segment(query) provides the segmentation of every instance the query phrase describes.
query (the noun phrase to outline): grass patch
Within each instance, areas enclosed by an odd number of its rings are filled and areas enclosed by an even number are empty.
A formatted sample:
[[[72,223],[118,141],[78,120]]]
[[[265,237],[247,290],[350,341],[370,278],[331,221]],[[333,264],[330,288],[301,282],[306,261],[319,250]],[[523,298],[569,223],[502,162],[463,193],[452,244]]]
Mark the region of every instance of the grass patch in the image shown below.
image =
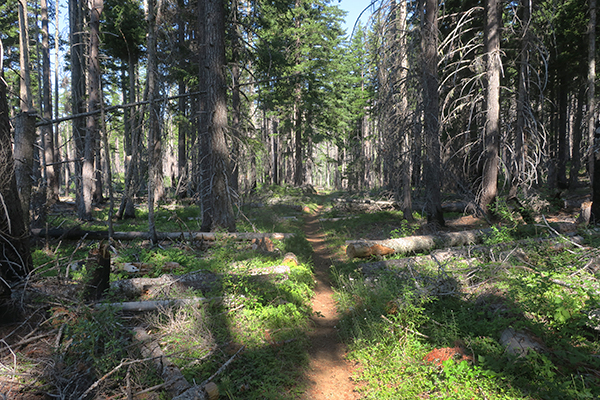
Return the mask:
[[[533,399],[594,398],[600,396],[597,376],[588,372],[600,370],[600,362],[595,355],[599,351],[598,334],[589,324],[588,311],[599,303],[596,277],[588,267],[593,254],[584,249],[566,249],[556,245],[561,242],[549,242],[505,250],[491,246],[487,253],[478,254],[477,261],[455,259],[438,264],[415,262],[409,267],[410,271],[385,270],[377,274],[365,276],[357,272],[357,263],[340,266],[334,273],[340,309],[344,312],[342,335],[349,344],[352,358],[362,365],[356,376],[365,397],[369,399],[412,399],[421,397],[452,399]],[[545,351],[533,351],[521,356],[507,353],[500,341],[501,333],[509,327],[530,334],[544,344]],[[434,349],[452,348],[460,345],[472,361],[462,361],[451,358],[439,365],[425,360]],[[436,281],[455,281],[453,294],[439,295],[431,283]]]

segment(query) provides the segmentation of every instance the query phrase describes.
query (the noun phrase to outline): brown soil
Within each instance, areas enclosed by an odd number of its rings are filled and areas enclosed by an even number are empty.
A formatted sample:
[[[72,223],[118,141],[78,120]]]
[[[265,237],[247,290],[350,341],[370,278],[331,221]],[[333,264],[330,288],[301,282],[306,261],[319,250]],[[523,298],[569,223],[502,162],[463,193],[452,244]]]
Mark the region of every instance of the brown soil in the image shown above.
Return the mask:
[[[306,376],[307,390],[300,399],[305,400],[312,400],[331,399],[348,400],[359,399],[359,395],[355,390],[355,385],[352,378],[354,367],[346,358],[347,348],[340,340],[336,327],[339,322],[339,319],[328,274],[328,270],[332,263],[332,257],[325,245],[324,236],[320,229],[317,212],[306,216],[304,230],[306,235],[314,250],[313,258],[316,284],[312,305],[314,313],[312,318],[314,326],[310,333],[311,345],[309,352],[310,361]]]

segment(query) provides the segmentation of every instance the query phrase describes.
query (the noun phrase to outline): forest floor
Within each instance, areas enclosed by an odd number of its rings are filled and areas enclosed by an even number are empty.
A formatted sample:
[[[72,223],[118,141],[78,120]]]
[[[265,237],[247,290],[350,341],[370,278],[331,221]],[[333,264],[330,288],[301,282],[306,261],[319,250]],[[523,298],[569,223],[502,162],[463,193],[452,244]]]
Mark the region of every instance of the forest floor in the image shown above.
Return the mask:
[[[313,256],[315,285],[312,306],[314,314],[312,321],[314,325],[309,335],[311,343],[309,351],[310,360],[306,378],[307,389],[301,399],[306,400],[318,400],[322,399],[347,400],[359,399],[359,395],[355,391],[355,386],[352,380],[353,366],[346,358],[347,348],[340,340],[337,330],[339,318],[329,276],[329,267],[333,264],[332,255],[325,243],[325,236],[321,230],[318,218],[322,207],[318,207],[317,211],[305,217],[304,231],[307,239],[312,246],[314,251]]]
[[[119,263],[138,260],[154,263],[156,268],[146,275],[154,277],[164,273],[191,273],[200,270],[229,278],[220,289],[239,303],[208,305],[201,310],[212,331],[205,330],[206,350],[189,356],[203,361],[208,353],[212,360],[186,364],[190,374],[201,377],[209,376],[227,362],[234,361],[217,380],[223,399],[248,399],[355,400],[372,396],[383,384],[376,379],[369,383],[357,348],[369,342],[369,336],[358,345],[353,340],[352,326],[364,325],[370,335],[379,322],[385,326],[378,340],[373,334],[372,362],[377,363],[376,352],[378,343],[390,339],[398,346],[406,346],[406,335],[392,338],[399,333],[388,327],[397,315],[388,312],[386,293],[374,293],[367,279],[361,287],[357,279],[348,285],[358,290],[353,292],[341,284],[356,273],[359,261],[348,260],[343,253],[345,239],[384,239],[393,234],[421,235],[440,231],[422,222],[409,227],[396,211],[368,210],[349,210],[350,203],[331,202],[327,197],[305,197],[248,207],[244,211],[261,232],[302,232],[305,236],[294,242],[280,241],[276,252],[251,249],[249,245],[231,241],[221,245],[184,241],[167,243],[154,254],[144,242],[118,243]],[[56,290],[42,302],[34,297],[17,299],[26,312],[25,319],[5,325],[5,315],[0,315],[0,399],[43,400],[52,398],[77,399],[68,393],[76,383],[78,393],[96,384],[114,395],[102,398],[157,400],[165,398],[151,393],[152,384],[161,389],[160,379],[142,381],[142,374],[137,375],[133,363],[112,376],[91,378],[89,365],[77,361],[77,340],[87,339],[84,323],[93,323],[91,311],[72,300],[75,287],[62,277],[56,286],[50,275],[38,274],[25,284],[28,291]],[[456,334],[462,338],[469,335],[475,323],[470,314],[465,317],[466,327],[459,326],[463,309],[482,307],[474,298],[485,298],[472,293],[462,299],[457,310],[449,308],[454,300],[447,300],[451,318],[444,322],[438,309],[430,308],[436,323],[421,326],[431,338],[419,352],[446,350],[444,339]],[[51,243],[52,255],[38,238],[35,265],[49,265],[51,269],[69,273],[75,261],[85,257],[92,243],[81,247],[73,242],[69,251],[59,239]],[[396,372],[407,366],[388,366],[389,349],[381,351],[382,373],[392,369],[389,381],[400,380],[388,387],[398,391],[405,382],[434,379],[438,388],[444,386],[438,370],[424,363],[422,353],[410,361],[427,374],[414,379]],[[577,274],[600,263],[569,250],[558,254],[532,247],[530,257],[562,257],[566,260],[536,260],[539,268],[546,263],[560,271],[575,267]],[[265,275],[269,281],[235,280],[243,273],[282,264],[281,255],[292,251],[311,268],[300,261],[281,281]],[[165,224],[163,231],[175,231],[183,225],[191,231],[198,220],[199,211],[183,205],[176,209],[167,205],[160,209],[159,216]],[[500,276],[510,270],[507,255],[501,263],[479,261],[470,268],[490,277],[472,286],[505,282]],[[459,231],[489,227],[489,222],[464,213],[453,213],[448,217],[444,231]],[[562,207],[544,215],[546,221],[574,225],[579,209]],[[140,324],[139,318],[126,315],[120,320],[110,315],[101,317],[113,327]],[[521,325],[543,330],[533,323],[532,311],[507,314]],[[542,321],[550,321],[567,333],[580,331],[580,327],[554,321],[556,312],[549,311]],[[178,261],[186,270],[163,271],[164,261]],[[126,222],[130,229],[144,232],[143,217]],[[126,348],[132,347],[126,336],[105,336]],[[108,357],[96,355],[96,341],[86,344],[96,362]],[[477,347],[477,337],[468,342],[489,360],[496,356]],[[545,276],[538,271],[528,279],[547,285]],[[60,214],[74,218],[73,210],[62,203]],[[162,340],[161,346],[169,343],[155,328],[151,333]],[[565,294],[546,291],[550,299],[563,298]],[[477,335],[491,340],[501,330]],[[133,355],[116,353],[117,363]],[[578,266],[570,257],[580,257],[585,267]],[[139,396],[122,394],[132,388],[138,391]],[[353,301],[364,304],[364,313],[353,305]],[[299,297],[309,308],[294,304]],[[310,212],[297,205],[311,203]],[[505,322],[494,319],[488,325],[500,325]],[[398,292],[393,292],[392,302],[400,300]],[[600,260],[592,245],[588,252]],[[556,365],[570,365],[557,357]],[[600,377],[600,368],[588,368]],[[60,347],[64,353],[62,358],[55,353]],[[446,331],[435,333],[438,326],[443,326]],[[553,291],[566,288],[562,282]],[[508,293],[511,289],[504,289],[493,293]],[[110,344],[104,351],[112,356]],[[124,279],[125,273],[112,271]],[[571,316],[580,311],[568,309]],[[75,362],[67,357],[73,351]],[[567,347],[570,353],[579,347]],[[515,271],[525,271],[518,265]],[[418,398],[409,396],[388,398]]]

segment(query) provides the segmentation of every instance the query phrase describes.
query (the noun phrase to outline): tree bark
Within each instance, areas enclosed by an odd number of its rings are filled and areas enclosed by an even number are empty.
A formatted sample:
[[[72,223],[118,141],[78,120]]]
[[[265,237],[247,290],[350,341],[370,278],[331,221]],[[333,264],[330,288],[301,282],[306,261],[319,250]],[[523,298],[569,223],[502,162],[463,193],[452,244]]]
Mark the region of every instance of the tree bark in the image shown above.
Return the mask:
[[[487,67],[486,100],[487,115],[485,120],[484,141],[485,154],[483,160],[482,185],[479,203],[482,210],[487,213],[491,204],[495,201],[497,194],[497,188],[500,127],[500,73],[501,69],[500,52],[500,19],[501,15],[498,0],[486,0],[486,10],[484,35],[485,39]]]
[[[439,248],[468,245],[482,242],[484,238],[492,232],[491,228],[467,231],[442,233],[436,235],[431,235],[411,236],[397,239],[377,240],[367,240],[347,241],[346,253],[349,258],[363,258],[373,256],[380,256],[394,254],[401,254],[429,250]]]
[[[7,89],[4,79],[0,79],[0,278],[0,296],[10,295],[10,288],[4,283],[12,283],[26,276],[31,269],[32,262],[29,244],[29,232],[19,198],[16,178],[14,172],[14,162],[12,150],[12,142],[9,111],[6,97]],[[3,77],[3,69],[0,63],[0,77]]]
[[[589,0],[588,44],[588,65],[587,88],[587,120],[588,142],[591,147],[588,158],[588,169],[590,173],[590,182],[592,182],[592,188],[594,191],[595,203],[600,202],[600,193],[599,191],[596,198],[595,185],[596,180],[594,177],[595,169],[595,160],[598,160],[600,156],[596,150],[598,144],[596,138],[596,120],[595,115],[596,111],[595,96],[596,74],[595,56],[596,48],[596,25],[597,13],[596,8],[597,4],[597,0]],[[592,207],[592,214],[594,214],[594,207]],[[600,211],[600,203],[597,210]],[[595,214],[600,216],[600,213]]]
[[[28,226],[30,218],[29,215],[32,186],[34,148],[35,136],[35,119],[33,115],[30,73],[29,44],[27,9],[27,4],[26,0],[19,0],[18,6],[19,24],[19,48],[20,78],[20,107],[21,111],[16,119],[15,126],[14,156],[15,164],[14,164],[17,183],[24,220]]]
[[[149,105],[148,130],[148,212],[149,232],[152,243],[156,244],[158,240],[156,233],[154,207],[155,201],[159,200],[160,190],[162,186],[162,161],[161,163],[162,146],[159,127],[160,122],[158,118],[160,111],[160,106],[155,103],[157,90],[156,81],[157,70],[156,37],[156,8],[154,0],[148,0],[148,33],[147,46],[148,50],[147,85]]]
[[[531,14],[532,0],[521,0],[523,13],[521,20],[523,21],[523,30],[521,42],[521,55],[519,69],[518,89],[517,98],[517,111],[515,131],[515,165],[513,173],[512,187],[516,188],[525,180],[526,140],[526,133],[525,129],[526,123],[526,111],[529,107],[528,84],[529,56],[530,37],[529,28],[531,21]]]
[[[565,189],[568,187],[567,172],[567,164],[569,156],[568,123],[568,89],[566,86],[565,82],[560,82],[558,89],[558,132],[557,164],[556,177],[556,184],[559,189]]]
[[[86,221],[92,220],[92,204],[96,178],[95,169],[96,163],[100,160],[96,160],[96,144],[99,132],[97,116],[94,114],[87,117],[87,122],[84,145],[82,173],[82,184],[83,202],[79,202],[78,213],[79,219]],[[94,112],[99,109],[100,89],[100,81],[101,77],[100,66],[99,42],[100,36],[100,17],[103,7],[103,0],[90,0],[89,6],[90,12],[90,37],[88,70],[89,82],[88,112]]]
[[[42,59],[43,69],[42,73],[43,109],[43,118],[49,120],[52,118],[52,104],[50,80],[50,66],[48,14],[47,0],[41,0],[42,41]],[[44,147],[44,158],[46,185],[46,202],[51,204],[59,200],[58,185],[58,177],[55,171],[55,151],[54,134],[52,125],[47,125],[41,128]]]
[[[238,18],[238,12],[239,2],[235,0],[231,2],[231,39],[232,58],[231,63],[232,93],[231,97],[232,105],[232,113],[231,154],[232,163],[231,176],[231,188],[234,192],[239,193],[239,181],[241,156],[240,151],[240,143],[242,135],[241,123],[242,113],[241,108],[240,87],[241,71],[240,67],[241,57],[241,36]]]
[[[206,212],[210,221],[210,231],[222,228],[231,232],[235,231],[235,222],[230,187],[230,178],[229,153],[225,137],[227,126],[227,109],[225,69],[225,12],[222,0],[206,0],[205,20],[207,28],[206,34],[207,44],[206,49],[207,113],[208,133],[209,137],[210,179],[210,207]],[[203,212],[203,228],[205,227],[204,216]]]
[[[596,0],[589,0],[589,10],[590,18],[588,27],[589,31],[588,60],[588,96],[587,100],[588,112],[587,118],[588,126],[588,134],[592,151],[590,151],[590,165],[592,188],[592,195],[591,218],[592,223],[596,224],[600,224],[600,152],[598,149],[600,142],[600,132],[596,129],[595,106],[595,100],[594,96],[595,90],[595,51],[596,29]]]
[[[111,269],[111,257],[109,247],[106,243],[101,242],[98,248],[90,251],[86,265],[87,275],[85,281],[84,294],[84,298],[89,301],[96,301],[103,298],[110,286],[109,282]]]
[[[16,116],[15,123],[15,131],[14,152],[15,168],[14,172],[16,179],[23,217],[26,224],[29,225],[30,219],[30,208],[33,180],[34,156],[35,132],[35,116],[29,112],[21,112]]]
[[[424,12],[423,37],[422,41],[423,51],[423,72],[424,132],[426,143],[426,155],[425,162],[427,209],[427,219],[430,223],[434,222],[444,227],[445,223],[441,203],[440,187],[441,183],[441,161],[439,115],[439,103],[437,62],[438,8],[437,0],[426,0]]]
[[[78,0],[69,0],[69,14],[71,57],[71,103],[72,111],[75,115],[84,113],[85,82],[83,73],[84,47],[82,36],[83,32],[82,20],[83,20],[81,5]],[[85,122],[83,118],[79,117],[74,119],[72,128],[75,145],[75,166],[76,202],[78,210],[85,210],[83,194],[82,174],[83,170],[83,166],[81,161],[84,157],[85,147]]]
[[[187,108],[188,102],[184,95],[187,89],[185,81],[182,76],[178,82],[179,93],[181,96],[178,101],[178,112],[179,116],[178,123],[178,135],[177,148],[178,152],[177,173],[178,182],[176,185],[176,196],[181,198],[184,197],[189,186],[184,180],[189,180],[188,167],[187,140],[187,132],[190,125],[187,117]],[[185,26],[183,19],[184,9],[185,5],[183,1],[178,1],[178,10],[177,14],[178,22],[178,39],[181,44],[185,42]],[[180,61],[183,65],[185,61],[185,56],[182,51],[182,47],[180,47]]]
[[[571,169],[569,177],[569,188],[573,191],[579,186],[579,173],[582,165],[581,162],[581,151],[582,131],[583,109],[585,86],[581,86],[579,93],[575,99],[577,112],[576,112],[573,127],[572,161]]]

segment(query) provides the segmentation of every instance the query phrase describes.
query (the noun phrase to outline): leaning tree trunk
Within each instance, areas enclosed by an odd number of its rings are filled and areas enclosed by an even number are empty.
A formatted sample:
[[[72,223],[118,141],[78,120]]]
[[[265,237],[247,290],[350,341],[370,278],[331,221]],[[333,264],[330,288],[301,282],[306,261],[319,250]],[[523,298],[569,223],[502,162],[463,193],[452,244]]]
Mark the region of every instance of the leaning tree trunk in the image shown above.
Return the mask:
[[[6,97],[7,89],[4,79],[0,79],[0,279],[0,296],[10,295],[10,287],[5,284],[10,284],[23,277],[30,271],[32,264],[29,243],[29,236],[27,224],[22,211],[17,188],[17,183],[14,172],[14,161],[12,151],[12,141],[8,106]],[[0,62],[0,75],[3,70]]]
[[[484,32],[486,48],[487,62],[486,100],[487,116],[485,123],[484,135],[485,145],[484,163],[482,175],[482,185],[479,203],[482,210],[487,213],[491,204],[495,201],[497,194],[497,189],[500,124],[500,71],[501,67],[500,58],[500,10],[498,0],[486,0],[486,7],[485,28]]]

